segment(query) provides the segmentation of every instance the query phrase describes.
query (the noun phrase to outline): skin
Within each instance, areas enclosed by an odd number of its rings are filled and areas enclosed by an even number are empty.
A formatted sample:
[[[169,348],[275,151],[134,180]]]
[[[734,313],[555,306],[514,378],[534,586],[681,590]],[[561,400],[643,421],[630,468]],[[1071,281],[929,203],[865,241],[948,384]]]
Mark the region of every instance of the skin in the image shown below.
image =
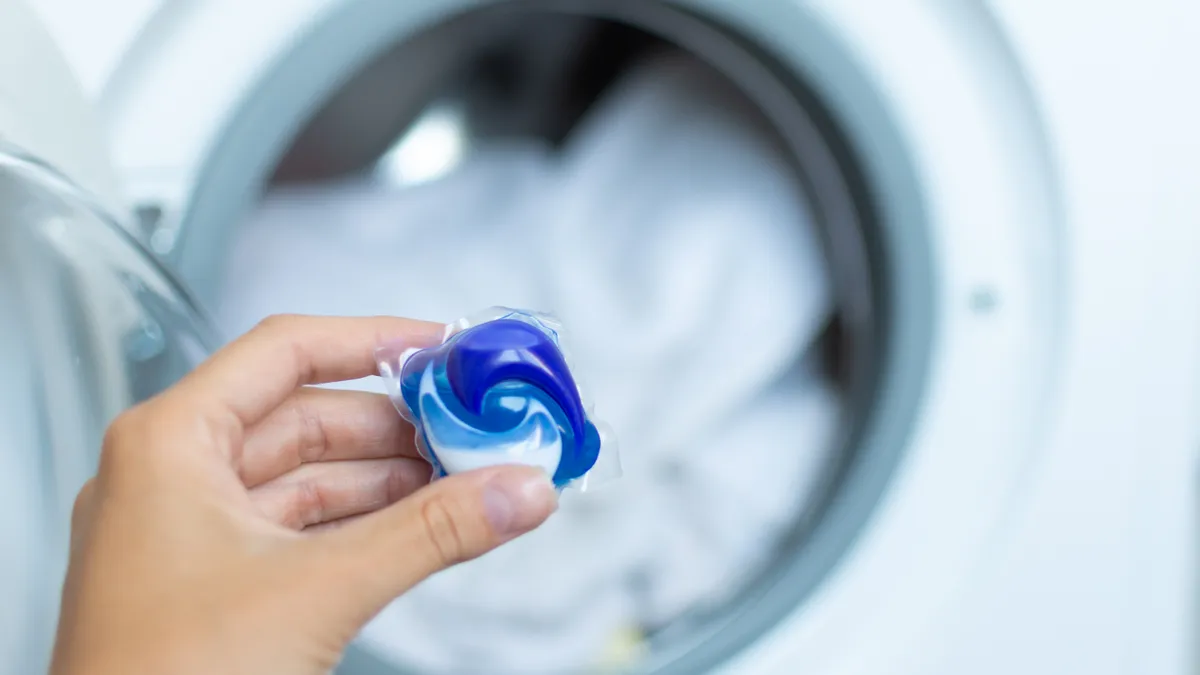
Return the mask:
[[[212,357],[171,389],[121,415],[107,431],[97,475],[80,492],[73,515],[71,553],[51,674],[55,675],[238,674],[316,675],[332,671],[352,637],[384,606],[433,573],[478,556],[540,525],[556,509],[557,496],[544,472],[526,467],[496,467],[428,483],[429,469],[413,448],[413,432],[383,396],[310,387],[375,374],[374,349],[387,343],[434,344],[443,326],[395,318],[328,318],[289,316],[271,318]]]

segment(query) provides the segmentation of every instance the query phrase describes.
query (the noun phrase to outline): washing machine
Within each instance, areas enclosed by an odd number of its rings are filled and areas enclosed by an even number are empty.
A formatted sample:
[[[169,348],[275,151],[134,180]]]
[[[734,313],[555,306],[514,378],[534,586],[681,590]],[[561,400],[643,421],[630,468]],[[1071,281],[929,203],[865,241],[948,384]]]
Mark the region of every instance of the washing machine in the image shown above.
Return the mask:
[[[0,28],[0,355],[5,365],[0,431],[6,449],[4,535],[12,541],[4,561],[3,672],[39,672],[50,644],[71,500],[92,469],[104,423],[121,409],[167,386],[221,342],[208,317],[238,225],[273,186],[331,178],[377,166],[455,81],[484,75],[507,84],[464,101],[478,129],[561,138],[595,88],[640,40],[668,44],[722,74],[768,119],[818,222],[838,305],[832,344],[842,389],[837,448],[823,491],[772,563],[718,613],[683,631],[664,630],[628,672],[762,674],[1057,673],[1190,675],[1200,669],[1197,562],[1200,503],[1200,204],[1193,195],[1200,180],[1200,93],[1188,86],[1200,57],[1200,6],[1180,0],[1139,3],[1043,3],[647,0],[306,0],[259,2],[113,3],[112,13],[44,0],[39,21],[17,0],[1,0]],[[339,674],[390,675],[412,671],[365,639],[351,647]]]

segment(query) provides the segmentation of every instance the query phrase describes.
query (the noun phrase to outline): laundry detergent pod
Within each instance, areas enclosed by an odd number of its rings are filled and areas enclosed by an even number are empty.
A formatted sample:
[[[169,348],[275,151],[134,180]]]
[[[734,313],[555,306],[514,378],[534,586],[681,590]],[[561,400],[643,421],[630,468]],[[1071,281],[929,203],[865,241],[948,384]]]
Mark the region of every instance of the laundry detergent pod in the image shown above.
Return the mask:
[[[448,325],[441,344],[422,347],[391,346],[378,349],[377,362],[390,397],[400,414],[415,426],[417,447],[434,468],[434,479],[478,468],[504,464],[524,464],[543,468],[560,490],[569,487],[584,490],[602,480],[620,475],[614,435],[605,424],[595,419],[590,401],[583,395],[563,346],[561,324],[550,315],[504,308],[493,308]]]

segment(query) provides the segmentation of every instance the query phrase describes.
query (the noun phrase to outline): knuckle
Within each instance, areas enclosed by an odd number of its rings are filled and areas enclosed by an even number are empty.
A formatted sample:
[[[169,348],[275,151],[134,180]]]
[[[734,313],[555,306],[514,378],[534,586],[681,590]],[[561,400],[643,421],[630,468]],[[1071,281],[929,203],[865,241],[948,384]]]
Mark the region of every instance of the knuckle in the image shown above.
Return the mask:
[[[142,411],[140,407],[135,407],[121,413],[110,423],[105,432],[101,450],[101,458],[102,462],[121,458],[137,450],[142,444],[138,440],[143,433],[144,424]]]
[[[90,514],[95,490],[95,483],[94,479],[88,479],[84,484],[77,495],[74,502],[72,510],[71,521],[73,529],[79,529],[88,516]]]
[[[104,434],[103,445],[106,448],[121,445],[136,425],[135,419],[136,415],[136,409],[132,408],[122,412],[113,419],[108,426]]]
[[[323,421],[319,413],[310,405],[301,400],[296,400],[291,406],[291,413],[294,417],[298,431],[299,445],[297,453],[299,462],[304,463],[319,461],[326,453],[329,447],[328,435]]]
[[[412,491],[415,486],[409,463],[401,459],[388,473],[386,479],[384,487],[384,504],[388,505],[398,502]]]
[[[326,508],[322,492],[313,482],[305,481],[297,484],[295,488],[296,492],[293,508],[286,519],[288,524],[297,529],[301,529],[309,525],[322,522],[325,516]]]
[[[421,506],[420,514],[425,536],[430,544],[440,566],[447,567],[466,560],[466,546],[452,510],[444,499],[435,498],[427,501]]]
[[[181,425],[189,429],[195,429],[194,434],[196,438],[201,438],[206,446],[216,449],[234,465],[241,466],[242,454],[244,449],[245,431],[243,424],[235,413],[223,408],[219,408],[211,411],[186,411],[180,415],[178,421],[164,419],[163,424]],[[178,431],[171,429],[167,432],[176,435]]]
[[[300,317],[294,314],[281,314],[269,315],[258,322],[253,331],[259,333],[286,333],[294,329]]]
[[[278,345],[280,349],[289,350],[291,361],[290,368],[296,375],[296,386],[308,384],[316,379],[316,366],[312,357],[306,351],[296,336],[303,334],[306,329],[311,329],[314,318],[296,314],[273,314],[261,320],[251,333]]]

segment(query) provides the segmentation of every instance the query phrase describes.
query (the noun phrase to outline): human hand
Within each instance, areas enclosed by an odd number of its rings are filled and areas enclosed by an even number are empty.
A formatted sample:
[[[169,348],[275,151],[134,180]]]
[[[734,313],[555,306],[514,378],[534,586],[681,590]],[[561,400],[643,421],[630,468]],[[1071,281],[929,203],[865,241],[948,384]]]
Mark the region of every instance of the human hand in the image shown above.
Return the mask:
[[[358,630],[389,602],[434,572],[477,556],[540,525],[556,508],[557,496],[545,473],[529,467],[499,467],[453,476],[426,486],[430,469],[414,450],[413,433],[384,396],[305,386],[374,375],[374,348],[395,340],[436,344],[443,326],[393,318],[323,318],[291,316],[271,318],[212,357],[169,390],[121,415],[107,431],[97,476],[82,489],[73,513],[71,551],[52,671],[53,675],[226,674],[314,675],[331,671]]]

